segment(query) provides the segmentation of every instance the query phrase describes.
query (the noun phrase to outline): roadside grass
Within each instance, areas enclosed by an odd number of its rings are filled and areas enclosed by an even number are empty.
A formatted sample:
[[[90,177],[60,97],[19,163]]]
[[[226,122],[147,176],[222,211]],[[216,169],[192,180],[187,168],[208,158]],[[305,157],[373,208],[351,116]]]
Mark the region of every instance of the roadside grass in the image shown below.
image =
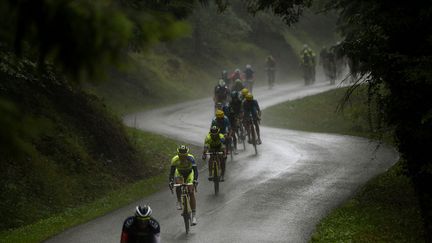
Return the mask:
[[[367,91],[367,87],[360,87],[355,90],[350,99],[340,110],[337,109],[345,94],[348,88],[340,88],[312,96],[288,102],[271,107],[263,111],[263,125],[267,126],[322,133],[333,133],[371,138],[375,139],[378,138],[377,131],[378,118],[375,112],[375,104],[372,103],[371,112],[369,115]],[[387,131],[382,138],[385,142],[392,143],[391,134]]]
[[[334,209],[318,224],[315,232],[311,238],[311,242],[425,242],[419,204],[412,183],[404,173],[404,162],[401,160],[386,172],[369,181],[366,185],[360,188],[353,198],[344,203],[339,207]],[[263,125],[314,132],[329,133],[358,136],[369,138],[377,138],[376,132],[370,129],[368,114],[367,91],[366,87],[362,87],[355,91],[342,112],[336,112],[336,108],[348,88],[341,88],[316,95],[278,105],[263,111]],[[383,135],[384,142],[394,144],[390,132]],[[377,117],[372,106],[370,117],[373,121]]]
[[[159,190],[166,183],[166,175],[168,171],[170,155],[173,154],[178,143],[162,136],[156,135],[131,128],[127,128],[128,134],[132,141],[140,152],[145,161],[149,161],[150,169],[158,171],[157,176],[150,176],[129,184],[124,185],[121,189],[117,189],[94,201],[75,208],[68,208],[62,212],[41,220],[33,224],[7,231],[0,232],[0,242],[40,242],[49,238],[73,226],[78,225],[105,214],[113,210],[151,194]]]
[[[354,197],[346,202],[340,207],[335,209],[325,218],[318,225],[316,231],[311,238],[311,242],[425,242],[422,222],[419,206],[413,186],[409,178],[404,174],[401,160],[388,171],[378,176],[370,181],[362,188],[357,193]]]

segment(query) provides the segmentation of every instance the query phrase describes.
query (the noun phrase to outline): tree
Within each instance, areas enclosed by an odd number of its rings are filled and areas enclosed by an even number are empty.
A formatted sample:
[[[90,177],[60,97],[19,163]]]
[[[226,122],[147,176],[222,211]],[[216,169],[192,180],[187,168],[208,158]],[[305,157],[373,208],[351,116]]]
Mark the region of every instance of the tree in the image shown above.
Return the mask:
[[[432,187],[432,163],[429,152],[432,141],[432,40],[432,14],[432,6],[429,1],[389,1],[331,0],[328,8],[340,10],[339,29],[345,39],[339,47],[343,52],[354,64],[359,73],[366,78],[370,86],[370,95],[374,95],[379,98],[381,104],[380,108],[383,112],[383,118],[389,127],[393,128],[399,151],[406,160],[407,174],[412,178],[420,200],[429,240],[432,240]]]

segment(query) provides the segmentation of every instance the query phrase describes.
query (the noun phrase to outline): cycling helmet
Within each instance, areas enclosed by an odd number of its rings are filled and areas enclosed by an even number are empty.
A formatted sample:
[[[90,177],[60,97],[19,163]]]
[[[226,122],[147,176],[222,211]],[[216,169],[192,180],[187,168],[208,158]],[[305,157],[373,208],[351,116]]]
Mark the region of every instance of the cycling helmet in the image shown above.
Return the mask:
[[[238,67],[236,70],[235,68],[235,73],[240,73],[240,69]]]
[[[217,109],[222,110],[223,106],[224,105],[220,102],[217,102],[215,106]]]
[[[219,133],[220,129],[216,126],[212,126],[210,130],[210,133],[214,135],[220,134]]]
[[[253,95],[250,93],[249,93],[245,96],[246,100],[253,100]]]
[[[179,155],[187,155],[189,151],[189,148],[185,145],[180,145],[177,149],[178,156]]]
[[[231,98],[233,99],[238,98],[238,91],[232,91],[231,94]]]
[[[226,75],[228,73],[227,70],[223,70],[222,73],[224,75]]]
[[[150,207],[151,206],[146,205],[142,206],[138,205],[137,207],[136,205],[135,217],[138,219],[142,220],[146,220],[150,219],[151,213],[152,215],[152,211]]]
[[[250,64],[247,64],[246,67],[246,69],[251,69],[252,68]]]
[[[224,118],[224,112],[223,111],[218,109],[216,112],[216,118]]]
[[[220,79],[219,82],[219,86],[225,86],[225,81],[222,79]]]
[[[247,88],[243,88],[241,91],[242,95],[245,96],[249,93],[249,90]]]

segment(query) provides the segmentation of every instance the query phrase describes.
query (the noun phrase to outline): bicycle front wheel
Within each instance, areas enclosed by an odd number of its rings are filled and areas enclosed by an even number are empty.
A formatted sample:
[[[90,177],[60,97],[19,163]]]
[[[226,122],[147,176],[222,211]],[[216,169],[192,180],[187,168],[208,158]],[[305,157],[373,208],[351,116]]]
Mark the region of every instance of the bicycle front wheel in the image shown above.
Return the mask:
[[[189,198],[186,196],[184,196],[183,201],[183,212],[182,216],[183,216],[186,233],[187,234],[188,234],[190,230],[191,218],[191,213],[189,209],[190,208],[189,203]]]
[[[216,159],[213,164],[213,176],[214,188],[215,194],[216,196],[219,192],[219,182],[220,178],[219,173],[219,167],[218,162]]]

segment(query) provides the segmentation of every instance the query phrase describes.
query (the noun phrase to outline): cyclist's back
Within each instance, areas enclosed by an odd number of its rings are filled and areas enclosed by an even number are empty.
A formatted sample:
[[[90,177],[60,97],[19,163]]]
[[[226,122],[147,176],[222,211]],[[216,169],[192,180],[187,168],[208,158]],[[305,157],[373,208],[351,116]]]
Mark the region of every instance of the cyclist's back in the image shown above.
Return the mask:
[[[137,206],[135,216],[128,217],[123,224],[121,238],[121,243],[156,243],[160,242],[160,225],[157,220],[151,217],[151,211],[150,207],[146,206],[143,207]]]

